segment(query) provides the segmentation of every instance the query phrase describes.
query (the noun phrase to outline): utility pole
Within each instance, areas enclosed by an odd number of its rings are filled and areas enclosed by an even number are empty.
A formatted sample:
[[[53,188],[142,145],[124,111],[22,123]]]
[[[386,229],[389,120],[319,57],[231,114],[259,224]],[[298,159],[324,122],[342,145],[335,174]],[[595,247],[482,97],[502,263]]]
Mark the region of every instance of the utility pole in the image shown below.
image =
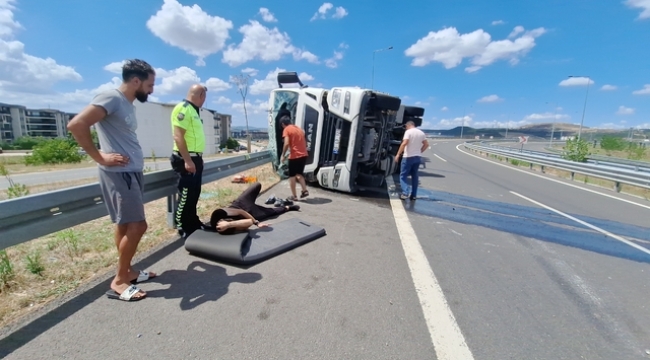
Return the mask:
[[[371,89],[374,90],[374,80],[375,64],[374,66],[375,60],[375,53],[382,51],[392,50],[394,46],[390,46],[390,47],[383,49],[374,50],[373,52],[372,65],[372,72]]]
[[[576,77],[583,77],[587,79],[587,87],[583,110],[581,121],[579,129],[578,138],[578,142],[581,138],[581,135],[584,119],[586,109],[588,94],[589,86],[591,81],[589,76],[569,76],[569,78]]]

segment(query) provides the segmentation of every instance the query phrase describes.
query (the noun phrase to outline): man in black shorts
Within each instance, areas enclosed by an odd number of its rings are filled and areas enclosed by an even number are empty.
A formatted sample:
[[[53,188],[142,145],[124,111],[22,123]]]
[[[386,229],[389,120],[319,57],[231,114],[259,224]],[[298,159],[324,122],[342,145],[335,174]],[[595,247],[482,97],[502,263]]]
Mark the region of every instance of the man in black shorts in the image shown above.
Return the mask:
[[[301,199],[309,195],[303,174],[308,155],[304,131],[298,127],[292,124],[289,116],[283,116],[280,121],[283,128],[284,147],[283,145],[281,164],[285,162],[287,149],[290,151],[288,168],[289,172],[289,178],[292,195],[286,200],[297,201],[296,188],[296,179],[299,181],[302,188]]]

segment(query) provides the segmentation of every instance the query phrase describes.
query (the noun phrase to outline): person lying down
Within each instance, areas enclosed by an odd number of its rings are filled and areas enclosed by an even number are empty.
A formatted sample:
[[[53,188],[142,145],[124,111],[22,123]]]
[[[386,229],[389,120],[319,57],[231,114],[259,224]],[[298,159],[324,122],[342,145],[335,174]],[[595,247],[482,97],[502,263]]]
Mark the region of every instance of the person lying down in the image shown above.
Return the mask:
[[[250,226],[255,225],[260,228],[268,227],[268,224],[264,224],[259,222],[272,217],[283,214],[288,211],[296,211],[301,208],[297,205],[287,205],[272,207],[266,207],[256,204],[255,202],[261,190],[261,184],[258,182],[252,184],[236,199],[228,206],[214,210],[211,215],[210,224],[214,229],[221,234],[231,234],[247,230]]]

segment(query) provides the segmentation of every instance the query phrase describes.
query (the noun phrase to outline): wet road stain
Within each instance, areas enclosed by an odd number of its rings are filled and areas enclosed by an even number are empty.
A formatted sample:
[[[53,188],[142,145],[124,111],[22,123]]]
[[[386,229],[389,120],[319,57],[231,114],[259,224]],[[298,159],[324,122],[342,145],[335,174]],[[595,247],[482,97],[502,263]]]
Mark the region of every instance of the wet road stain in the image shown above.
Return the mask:
[[[478,226],[540,240],[573,247],[598,253],[646,263],[650,263],[650,256],[623,243],[548,210],[541,208],[480,199],[452,193],[419,188],[417,201],[406,201],[404,204],[407,211],[459,223]],[[650,241],[650,228],[637,226],[604,219],[572,214],[568,214],[579,219],[627,239],[647,248],[650,248],[646,241]]]

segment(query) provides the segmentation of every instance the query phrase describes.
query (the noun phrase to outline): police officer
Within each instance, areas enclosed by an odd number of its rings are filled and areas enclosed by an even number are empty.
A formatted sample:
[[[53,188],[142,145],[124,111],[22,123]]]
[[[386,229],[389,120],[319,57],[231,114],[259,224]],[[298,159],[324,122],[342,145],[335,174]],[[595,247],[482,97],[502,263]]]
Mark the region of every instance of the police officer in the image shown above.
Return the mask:
[[[172,130],[174,141],[173,152],[171,156],[171,165],[178,177],[178,187],[180,198],[175,213],[175,223],[180,235],[185,238],[198,229],[209,227],[200,221],[196,210],[201,191],[203,166],[204,165],[202,157],[205,147],[205,138],[202,119],[200,117],[200,108],[204,104],[207,93],[207,88],[199,84],[194,84],[190,88],[185,99],[174,107],[171,116]]]

